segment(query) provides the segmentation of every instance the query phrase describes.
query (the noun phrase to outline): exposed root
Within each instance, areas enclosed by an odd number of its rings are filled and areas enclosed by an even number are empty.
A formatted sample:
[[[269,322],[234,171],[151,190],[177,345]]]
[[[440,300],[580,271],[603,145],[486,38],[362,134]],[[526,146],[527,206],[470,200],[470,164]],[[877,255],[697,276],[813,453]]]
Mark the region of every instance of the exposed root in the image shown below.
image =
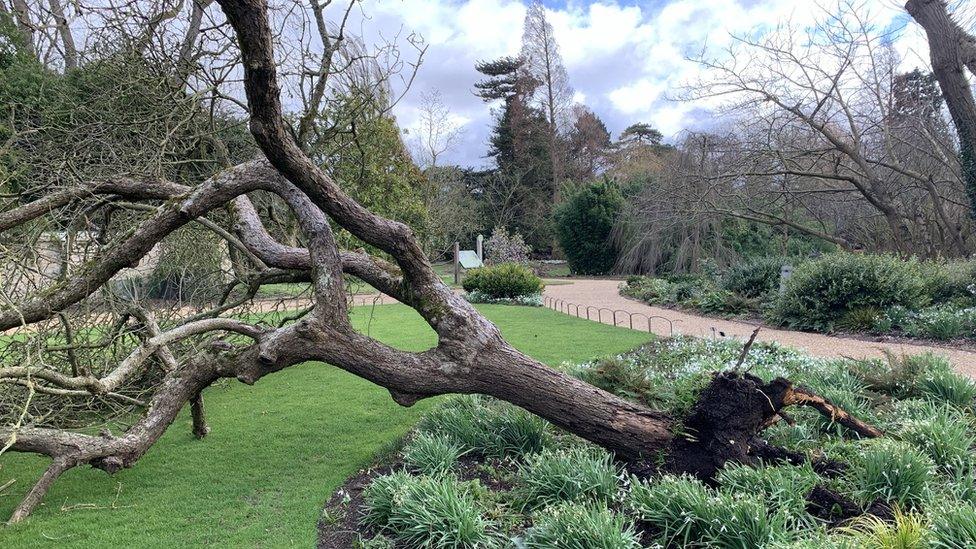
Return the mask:
[[[814,471],[821,475],[828,477],[836,477],[847,470],[847,464],[842,462],[823,458],[810,459],[807,455],[769,444],[768,442],[757,437],[752,440],[750,455],[762,461],[769,463],[787,463],[793,465],[800,465],[809,461]]]
[[[854,417],[825,398],[806,389],[800,388],[791,388],[784,397],[783,406],[795,405],[810,406],[834,421],[856,432],[863,437],[872,438],[880,437],[883,433],[878,429]]]
[[[754,466],[761,460],[800,463],[807,460],[805,456],[771,446],[757,436],[762,430],[782,418],[792,419],[781,410],[788,406],[809,406],[865,437],[876,437],[882,434],[880,430],[855,418],[823,397],[809,390],[795,387],[788,379],[777,378],[768,383],[747,373],[741,374],[735,371],[717,373],[712,381],[702,392],[683,424],[684,432],[675,439],[664,469],[673,472],[689,473],[709,482],[728,461]],[[825,472],[837,472],[843,470],[843,464],[823,460],[813,464]]]
[[[832,527],[840,527],[846,525],[853,519],[866,514],[876,516],[883,520],[890,520],[894,518],[894,513],[891,506],[880,500],[875,501],[864,510],[852,500],[822,485],[817,485],[806,497],[807,501],[806,510],[812,515],[826,522]]]

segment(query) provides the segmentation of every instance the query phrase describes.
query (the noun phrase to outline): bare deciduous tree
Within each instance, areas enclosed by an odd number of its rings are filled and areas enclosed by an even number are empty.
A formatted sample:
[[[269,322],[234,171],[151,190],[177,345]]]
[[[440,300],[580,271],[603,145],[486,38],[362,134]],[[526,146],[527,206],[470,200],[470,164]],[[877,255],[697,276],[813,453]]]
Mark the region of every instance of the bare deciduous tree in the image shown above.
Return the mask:
[[[418,165],[423,169],[434,168],[439,166],[438,162],[442,155],[456,147],[463,135],[464,127],[457,123],[450,110],[444,103],[439,90],[434,90],[420,95],[419,116],[415,139],[415,147]]]
[[[735,132],[741,154],[713,177],[735,182],[730,199],[714,207],[728,214],[774,225],[786,225],[814,236],[833,235],[835,244],[926,256],[946,255],[965,256],[973,250],[962,203],[966,201],[956,153],[940,116],[941,98],[926,82],[923,74],[898,74],[899,60],[883,35],[870,26],[861,7],[845,2],[810,29],[785,26],[759,37],[743,37],[719,59],[700,59],[711,77],[690,87],[688,98],[732,100],[727,107],[738,127]],[[844,221],[843,232],[823,231],[823,224],[835,222],[826,217],[854,204],[858,210]],[[734,204],[735,200],[748,202],[744,208]],[[790,209],[801,216],[789,218]]]
[[[564,161],[559,141],[560,133],[568,123],[573,94],[554,34],[553,29],[547,18],[544,5],[541,1],[535,0],[529,5],[524,24],[521,57],[524,63],[522,69],[539,84],[536,101],[545,113],[549,127],[550,153],[552,160],[552,171],[554,190],[558,199],[558,185],[565,171],[563,167]]]

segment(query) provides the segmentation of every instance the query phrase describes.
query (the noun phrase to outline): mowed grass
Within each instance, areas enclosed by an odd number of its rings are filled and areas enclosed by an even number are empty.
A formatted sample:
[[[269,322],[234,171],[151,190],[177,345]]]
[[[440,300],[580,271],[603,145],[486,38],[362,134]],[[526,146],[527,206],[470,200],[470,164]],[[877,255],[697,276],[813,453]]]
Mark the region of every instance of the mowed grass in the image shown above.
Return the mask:
[[[186,411],[136,466],[112,476],[86,467],[73,469],[58,481],[36,513],[23,524],[0,529],[0,547],[154,547],[193,546],[246,547],[313,547],[316,521],[326,499],[341,483],[404,434],[437,399],[424,401],[409,409],[395,405],[385,390],[321,362],[308,363],[271,375],[250,388],[230,379],[206,391],[205,400],[212,433],[201,442],[191,437],[189,415]],[[647,334],[580,320],[545,309],[491,305],[479,307],[517,348],[548,364],[583,361],[596,356],[624,351],[648,340]],[[435,345],[437,337],[414,311],[401,305],[355,308],[353,317],[359,329],[395,347],[418,351]],[[46,465],[46,459],[8,452],[0,457],[0,486],[14,478],[17,483],[0,494],[0,517],[3,521]]]

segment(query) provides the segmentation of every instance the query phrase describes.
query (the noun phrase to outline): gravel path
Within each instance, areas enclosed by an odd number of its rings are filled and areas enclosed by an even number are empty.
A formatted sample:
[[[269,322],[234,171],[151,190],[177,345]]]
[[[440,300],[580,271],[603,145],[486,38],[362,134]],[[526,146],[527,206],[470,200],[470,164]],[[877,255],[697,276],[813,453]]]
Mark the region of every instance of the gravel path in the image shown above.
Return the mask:
[[[720,336],[747,339],[756,326],[752,323],[699,316],[682,311],[651,306],[620,296],[618,289],[621,281],[601,279],[574,279],[572,284],[546,286],[544,296],[580,305],[580,314],[585,316],[585,305],[667,318],[673,321],[675,333],[705,337]],[[914,354],[931,351],[949,358],[957,370],[976,378],[976,352],[932,345],[871,341],[811,333],[782,330],[764,327],[757,338],[763,341],[775,341],[787,346],[803,349],[813,355],[831,357],[869,358],[882,356],[884,348],[900,354]],[[651,322],[651,330],[658,335],[669,335],[668,322],[654,318]],[[629,316],[619,313],[615,323],[620,326],[629,326]],[[603,311],[601,322],[607,324],[615,324],[608,311]],[[646,319],[634,316],[635,327],[646,329]],[[596,311],[591,308],[591,316],[595,320]],[[576,308],[572,307],[569,312],[575,314]]]

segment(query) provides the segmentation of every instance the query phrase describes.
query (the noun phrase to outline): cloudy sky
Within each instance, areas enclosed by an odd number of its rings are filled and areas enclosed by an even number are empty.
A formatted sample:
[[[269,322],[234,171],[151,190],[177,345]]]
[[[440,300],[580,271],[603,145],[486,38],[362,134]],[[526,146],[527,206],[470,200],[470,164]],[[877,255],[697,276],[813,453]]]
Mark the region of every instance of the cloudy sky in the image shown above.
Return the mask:
[[[578,99],[597,113],[615,136],[630,123],[641,121],[654,125],[669,137],[683,130],[707,127],[710,114],[702,106],[668,99],[681,84],[694,79],[701,69],[685,58],[706,49],[716,52],[731,42],[730,35],[756,31],[789,20],[801,26],[822,17],[825,11],[811,0],[596,0],[545,1],[566,68]],[[475,62],[519,53],[525,4],[517,0],[374,0],[364,3],[363,31],[366,36],[413,32],[421,35],[429,46],[423,65],[410,91],[395,112],[401,125],[409,130],[418,119],[417,107],[421,93],[437,89],[465,130],[463,141],[447,160],[470,166],[486,166],[486,141],[491,123],[491,111],[471,90],[479,75],[474,69]],[[925,65],[928,54],[922,32],[899,6],[904,2],[888,0],[863,0],[861,4],[874,26],[894,32],[896,48],[903,56],[905,69]]]

